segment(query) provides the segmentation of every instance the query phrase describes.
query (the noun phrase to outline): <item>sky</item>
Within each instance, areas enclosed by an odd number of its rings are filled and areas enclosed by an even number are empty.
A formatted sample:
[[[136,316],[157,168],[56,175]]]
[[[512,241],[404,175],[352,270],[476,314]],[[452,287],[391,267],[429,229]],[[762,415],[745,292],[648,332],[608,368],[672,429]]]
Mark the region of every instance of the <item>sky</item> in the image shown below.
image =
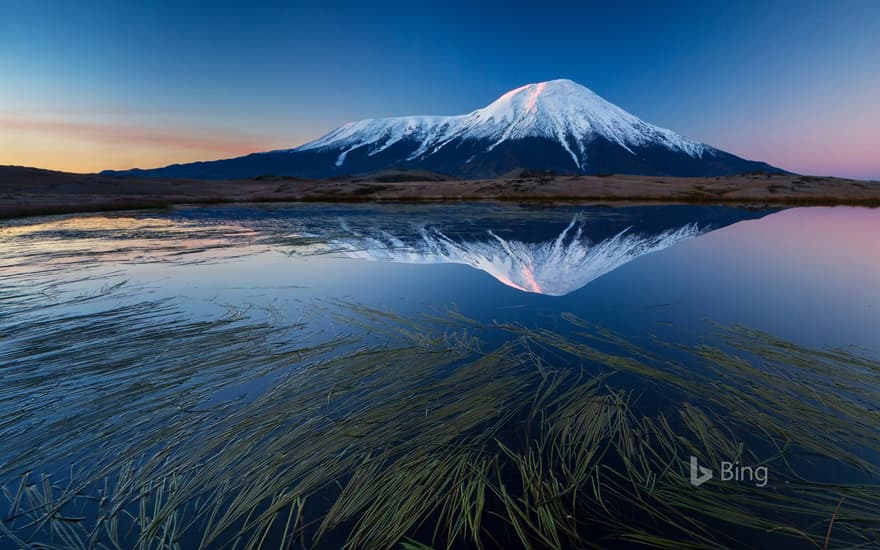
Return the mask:
[[[158,166],[297,146],[354,119],[420,114],[459,115],[489,104],[506,91],[528,83],[561,78],[573,79],[642,119],[738,155],[802,173],[880,180],[880,4],[879,0],[688,2],[573,2],[361,2],[244,2],[140,1],[0,0],[0,163],[80,172]]]

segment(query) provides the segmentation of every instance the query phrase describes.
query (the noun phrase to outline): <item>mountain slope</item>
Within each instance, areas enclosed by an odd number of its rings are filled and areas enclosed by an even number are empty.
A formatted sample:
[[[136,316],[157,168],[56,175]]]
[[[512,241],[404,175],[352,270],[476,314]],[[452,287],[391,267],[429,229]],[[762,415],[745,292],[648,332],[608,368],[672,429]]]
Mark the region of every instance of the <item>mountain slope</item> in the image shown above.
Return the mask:
[[[587,88],[569,80],[555,80],[520,87],[505,94],[489,105],[465,115],[451,116],[418,116],[363,120],[346,124],[318,139],[293,149],[254,154],[233,159],[177,165],[151,170],[133,170],[126,173],[137,175],[208,178],[238,178],[269,174],[319,178],[372,172],[390,168],[422,169],[464,177],[494,177],[516,168],[587,174],[608,173],[678,176],[717,176],[753,171],[782,172],[767,164],[743,159],[643,121],[600,97]]]

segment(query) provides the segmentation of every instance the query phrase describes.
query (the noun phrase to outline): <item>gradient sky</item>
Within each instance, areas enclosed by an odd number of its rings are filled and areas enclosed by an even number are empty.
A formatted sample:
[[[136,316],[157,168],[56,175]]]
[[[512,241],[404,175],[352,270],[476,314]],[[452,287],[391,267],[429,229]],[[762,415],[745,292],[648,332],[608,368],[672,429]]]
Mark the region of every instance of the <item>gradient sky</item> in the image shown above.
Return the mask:
[[[802,173],[880,180],[880,1],[694,2],[447,2],[435,5],[415,2],[249,2],[0,0],[0,162],[74,171],[162,166],[169,163],[229,157],[256,151],[296,146],[351,120],[409,114],[461,114],[485,105],[506,91],[525,83],[569,77],[641,118],[728,151]]]

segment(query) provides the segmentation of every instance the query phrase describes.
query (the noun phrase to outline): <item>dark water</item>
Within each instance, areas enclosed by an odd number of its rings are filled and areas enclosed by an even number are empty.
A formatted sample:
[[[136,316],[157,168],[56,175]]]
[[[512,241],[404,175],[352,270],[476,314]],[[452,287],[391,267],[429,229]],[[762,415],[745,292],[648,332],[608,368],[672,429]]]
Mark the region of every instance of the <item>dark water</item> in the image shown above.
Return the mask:
[[[773,546],[876,545],[880,527],[877,429],[880,424],[880,211],[854,208],[749,209],[712,206],[530,207],[468,204],[181,208],[164,212],[25,220],[0,225],[0,484],[4,484],[2,545],[194,547],[256,546],[355,547],[413,545],[496,546]],[[476,537],[446,529],[457,522],[443,513],[453,502],[485,507]],[[767,484],[721,479],[721,460],[767,470]],[[715,470],[715,479],[697,488],[688,484],[689,455]],[[588,438],[596,453],[571,433],[599,416],[609,424]],[[543,466],[532,478],[521,468],[533,447]],[[589,472],[574,474],[570,462],[593,463]]]

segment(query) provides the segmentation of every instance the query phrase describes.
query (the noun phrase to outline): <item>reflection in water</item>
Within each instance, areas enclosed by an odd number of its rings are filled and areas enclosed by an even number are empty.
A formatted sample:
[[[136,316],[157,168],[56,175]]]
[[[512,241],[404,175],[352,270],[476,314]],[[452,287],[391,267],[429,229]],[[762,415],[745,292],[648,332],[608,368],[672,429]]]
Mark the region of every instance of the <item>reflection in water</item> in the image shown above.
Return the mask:
[[[564,297],[636,258],[745,219],[761,217],[771,211],[710,207],[667,206],[622,208],[586,207],[561,207],[552,210],[493,205],[467,205],[363,206],[300,205],[270,209],[243,207],[179,210],[171,216],[96,216],[47,219],[40,223],[0,225],[0,261],[15,258],[5,266],[10,273],[34,260],[62,271],[75,263],[93,267],[109,260],[137,263],[222,261],[271,249],[302,255],[335,253],[349,258],[409,264],[462,264],[481,270],[507,286],[530,293]]]
[[[110,214],[69,217],[51,217],[9,222],[0,226],[0,264],[9,275],[33,264],[41,265],[41,272],[70,269],[74,264],[91,269],[107,262],[145,263],[158,262],[187,263],[222,259],[230,249],[251,244],[260,236],[255,230],[240,225],[172,220],[154,216],[114,215]]]
[[[293,252],[302,254],[335,252],[348,257],[375,261],[416,264],[463,264],[487,273],[505,285],[526,292],[555,296],[568,295],[600,277],[645,254],[665,249],[683,241],[743,220],[762,217],[772,211],[709,207],[670,206],[618,208],[596,207],[563,207],[550,210],[503,206],[472,205],[457,208],[447,205],[442,210],[435,206],[397,207],[391,216],[387,210],[366,207],[347,211],[343,215],[318,211],[316,216],[301,217],[282,214],[259,224],[262,231],[279,235],[284,233],[301,235],[301,240],[284,242]]]
[[[420,239],[410,244],[399,237],[379,232],[369,236],[356,236],[334,240],[333,245],[348,256],[371,260],[421,264],[448,263],[464,264],[486,272],[504,284],[522,291],[555,296],[564,296],[584,286],[591,281],[642,255],[667,248],[679,242],[700,235],[701,229],[694,223],[653,234],[637,234],[629,227],[604,240],[592,242],[585,236],[582,217],[576,216],[555,239],[541,242],[527,242],[504,238],[489,230],[485,241],[456,241],[435,228],[420,228],[419,233]]]

